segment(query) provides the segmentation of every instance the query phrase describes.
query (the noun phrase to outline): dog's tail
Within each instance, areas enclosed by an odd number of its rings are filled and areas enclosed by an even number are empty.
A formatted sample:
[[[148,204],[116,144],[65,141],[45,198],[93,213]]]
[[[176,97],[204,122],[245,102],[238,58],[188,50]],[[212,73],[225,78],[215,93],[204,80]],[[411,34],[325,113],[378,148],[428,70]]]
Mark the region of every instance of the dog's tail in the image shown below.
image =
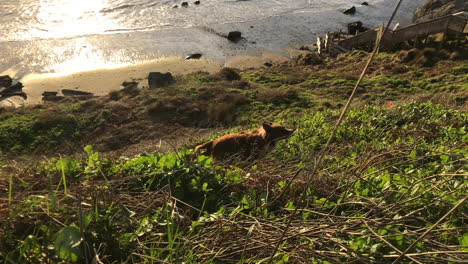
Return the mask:
[[[206,143],[201,145],[196,146],[194,150],[196,151],[194,152],[200,152],[201,150],[205,150],[204,153],[200,153],[208,156],[211,155],[212,151],[213,141],[210,141]]]

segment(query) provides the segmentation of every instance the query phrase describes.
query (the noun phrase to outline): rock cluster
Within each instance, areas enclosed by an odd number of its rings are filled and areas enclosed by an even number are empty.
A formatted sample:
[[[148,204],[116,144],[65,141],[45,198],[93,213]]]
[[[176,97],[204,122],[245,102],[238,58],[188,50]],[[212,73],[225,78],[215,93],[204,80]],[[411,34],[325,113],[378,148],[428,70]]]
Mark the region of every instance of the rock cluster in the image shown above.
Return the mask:
[[[61,91],[63,95],[63,96],[58,95],[57,96],[58,92],[52,91],[46,91],[42,93],[42,101],[59,101],[66,97],[71,97],[83,99],[88,99],[94,96],[94,94],[89,92],[67,89],[62,89]]]
[[[189,3],[185,1],[181,3],[181,6],[184,7],[188,7],[189,5]],[[197,0],[198,1],[194,1],[193,4],[198,5],[202,4],[201,3],[201,1]],[[173,8],[177,8],[179,7],[178,5],[174,5]]]
[[[23,104],[26,99],[27,99],[27,95],[22,91],[23,86],[22,82],[14,81],[10,76],[6,75],[4,76],[0,76],[0,108],[7,107],[17,107]]]

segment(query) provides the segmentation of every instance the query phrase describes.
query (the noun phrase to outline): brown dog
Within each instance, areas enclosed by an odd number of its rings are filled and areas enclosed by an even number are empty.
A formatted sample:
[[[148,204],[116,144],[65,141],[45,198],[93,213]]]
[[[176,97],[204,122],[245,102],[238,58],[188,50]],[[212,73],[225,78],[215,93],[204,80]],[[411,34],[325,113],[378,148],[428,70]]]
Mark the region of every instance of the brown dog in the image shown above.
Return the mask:
[[[232,159],[239,159],[244,160],[261,158],[274,148],[276,141],[290,137],[293,133],[295,131],[278,124],[274,124],[269,122],[264,122],[261,127],[251,131],[225,135],[223,136],[196,147],[194,151],[206,150],[203,154],[212,156],[216,160],[228,161]]]

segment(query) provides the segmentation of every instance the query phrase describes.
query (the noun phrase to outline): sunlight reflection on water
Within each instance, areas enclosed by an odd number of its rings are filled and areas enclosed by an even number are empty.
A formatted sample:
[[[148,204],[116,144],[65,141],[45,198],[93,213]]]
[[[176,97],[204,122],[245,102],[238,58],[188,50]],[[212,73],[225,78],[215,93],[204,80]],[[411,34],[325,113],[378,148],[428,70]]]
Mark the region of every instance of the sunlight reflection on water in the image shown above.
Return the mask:
[[[31,73],[50,74],[68,73],[103,68],[113,68],[173,56],[184,57],[189,54],[196,53],[203,54],[203,58],[215,60],[223,64],[231,57],[240,55],[259,56],[265,51],[287,54],[287,48],[298,46],[314,41],[316,36],[328,31],[342,29],[345,24],[356,20],[364,21],[368,26],[379,25],[388,17],[389,10],[394,9],[390,0],[369,0],[370,6],[359,6],[355,16],[344,16],[340,10],[349,4],[349,0],[262,0],[248,1],[222,0],[205,0],[199,5],[190,5],[186,8],[172,8],[174,4],[180,4],[180,0],[0,0],[0,72],[15,72],[18,79]],[[413,9],[425,0],[405,1],[397,20],[403,22],[411,18]],[[230,43],[222,36],[233,30],[241,31],[245,41],[237,44]]]
[[[36,19],[39,25],[48,30],[43,30],[37,27],[31,29],[30,35],[39,38],[59,38],[93,34],[93,33],[102,32],[109,28],[115,28],[119,27],[119,23],[111,18],[104,15],[99,11],[110,6],[107,0],[41,0],[36,14]],[[107,68],[122,66],[129,63],[127,58],[122,54],[113,54],[112,59],[105,55],[103,50],[83,38],[69,38],[65,45],[53,46],[46,46],[40,47],[49,53],[59,55],[52,58],[47,64],[46,71],[64,74],[90,69]]]
[[[119,28],[119,23],[109,17],[105,16],[99,11],[109,6],[108,0],[82,0],[78,1],[74,0],[41,0],[39,4],[36,16],[37,21],[41,28],[36,27],[31,33],[34,37],[43,38],[66,37],[76,36],[102,32],[110,28]]]
[[[52,54],[62,54],[62,56],[54,57],[50,60],[45,68],[46,72],[65,74],[92,69],[114,68],[131,64],[130,56],[123,50],[112,53],[112,56],[108,56],[103,49],[102,49],[83,38],[73,39],[67,42],[66,46],[53,46],[49,47]]]

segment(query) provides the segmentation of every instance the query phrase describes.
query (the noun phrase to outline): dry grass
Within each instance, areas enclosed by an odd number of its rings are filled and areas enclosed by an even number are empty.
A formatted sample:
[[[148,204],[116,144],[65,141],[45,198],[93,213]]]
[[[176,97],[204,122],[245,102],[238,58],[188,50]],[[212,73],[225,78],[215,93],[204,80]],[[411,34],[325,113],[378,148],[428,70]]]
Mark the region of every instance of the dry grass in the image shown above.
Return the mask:
[[[231,68],[223,68],[214,76],[216,76],[223,80],[232,81],[237,80],[241,80],[241,77],[238,71],[238,70]]]

